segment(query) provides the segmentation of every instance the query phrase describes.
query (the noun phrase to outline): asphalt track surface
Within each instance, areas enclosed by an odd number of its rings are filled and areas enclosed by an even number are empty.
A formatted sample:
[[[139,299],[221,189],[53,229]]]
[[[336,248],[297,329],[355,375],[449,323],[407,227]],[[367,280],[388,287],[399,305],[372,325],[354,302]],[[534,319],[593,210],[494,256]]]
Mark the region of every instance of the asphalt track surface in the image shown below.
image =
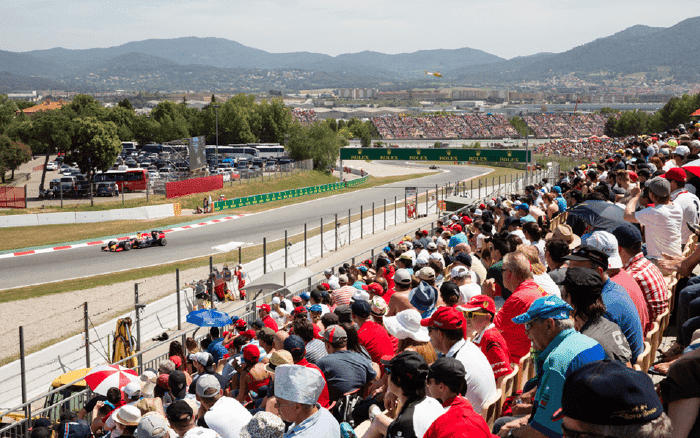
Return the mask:
[[[291,236],[303,232],[305,222],[309,229],[318,228],[323,217],[324,229],[333,223],[335,213],[341,218],[347,217],[348,209],[352,208],[352,214],[358,214],[362,205],[366,214],[371,214],[372,202],[374,202],[377,214],[382,211],[385,198],[388,205],[392,204],[395,196],[401,201],[404,197],[405,186],[416,187],[419,193],[432,188],[474,177],[486,172],[484,168],[441,165],[439,169],[448,171],[425,177],[299,203],[212,225],[169,234],[167,246],[115,253],[104,252],[98,247],[79,248],[48,253],[0,259],[0,289],[5,289],[103,274],[161,264],[214,254],[212,247],[233,241],[255,244],[261,244],[265,236],[269,242],[284,238],[284,230]],[[428,168],[414,163],[395,163],[403,165]]]

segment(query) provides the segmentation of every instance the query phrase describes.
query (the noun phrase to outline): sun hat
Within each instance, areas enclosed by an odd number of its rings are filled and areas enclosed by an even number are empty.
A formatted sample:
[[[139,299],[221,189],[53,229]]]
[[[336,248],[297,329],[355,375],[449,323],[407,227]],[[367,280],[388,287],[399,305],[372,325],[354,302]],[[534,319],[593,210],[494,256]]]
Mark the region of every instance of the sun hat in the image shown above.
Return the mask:
[[[152,395],[157,382],[158,377],[155,372],[147,370],[140,376],[142,386],[141,390],[142,394],[147,395]]]
[[[315,405],[325,386],[325,381],[323,376],[319,370],[298,365],[282,365],[275,368],[275,377],[274,394],[277,398],[292,402],[310,405]]]
[[[120,424],[124,426],[138,426],[141,419],[141,411],[136,406],[132,405],[124,405],[116,410],[111,417],[115,422]]]
[[[394,316],[384,318],[384,325],[387,330],[387,332],[398,339],[405,339],[410,338],[419,342],[429,342],[430,340],[429,334],[427,328],[421,325],[421,315],[416,309],[408,309],[398,313]]]
[[[274,350],[269,357],[269,363],[265,367],[266,370],[271,373],[274,373],[276,368],[279,366],[287,364],[292,364],[294,363],[292,355],[289,351],[285,350]]]
[[[388,305],[384,299],[380,296],[374,296],[371,301],[371,314],[375,316],[383,316],[387,313],[388,309]]]
[[[545,236],[545,240],[550,240],[554,238],[559,239],[565,241],[568,245],[570,249],[574,249],[581,245],[581,239],[578,235],[574,234],[572,228],[567,224],[559,224],[554,228],[553,232],[549,233]]]

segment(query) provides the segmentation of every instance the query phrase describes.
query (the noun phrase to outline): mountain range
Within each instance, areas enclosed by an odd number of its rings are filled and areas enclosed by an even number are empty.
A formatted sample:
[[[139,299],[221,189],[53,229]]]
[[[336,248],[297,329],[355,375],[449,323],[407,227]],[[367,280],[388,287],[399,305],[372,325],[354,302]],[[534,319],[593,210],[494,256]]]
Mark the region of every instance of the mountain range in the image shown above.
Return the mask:
[[[24,52],[0,51],[0,93],[42,84],[55,88],[101,90],[120,88],[142,90],[248,91],[274,89],[290,90],[317,87],[376,86],[386,88],[427,85],[433,86],[479,84],[506,85],[572,74],[594,81],[596,77],[646,72],[678,82],[700,82],[700,47],[694,42],[700,39],[700,17],[694,17],[667,28],[638,25],[561,53],[544,53],[507,60],[474,48],[425,50],[393,55],[369,51],[335,56],[309,52],[271,53],[225,39],[191,37],[137,41],[113,47],[76,50],[57,48]],[[440,71],[444,77],[440,80],[424,74],[425,70]]]

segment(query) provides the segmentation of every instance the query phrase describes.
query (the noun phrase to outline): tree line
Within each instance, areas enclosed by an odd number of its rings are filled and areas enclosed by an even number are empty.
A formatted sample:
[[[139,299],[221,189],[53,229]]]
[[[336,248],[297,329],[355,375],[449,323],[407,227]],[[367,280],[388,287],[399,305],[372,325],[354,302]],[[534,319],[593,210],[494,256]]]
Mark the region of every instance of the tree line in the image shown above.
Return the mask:
[[[643,111],[638,110],[626,111],[620,113],[618,118],[611,116],[607,119],[604,133],[610,137],[621,137],[654,133],[673,130],[680,124],[688,123],[690,114],[699,109],[700,109],[700,93],[693,95],[684,94],[682,97],[675,97],[671,99],[660,109],[653,114],[649,114]],[[610,113],[614,110],[607,109],[607,111],[601,110],[601,113]]]

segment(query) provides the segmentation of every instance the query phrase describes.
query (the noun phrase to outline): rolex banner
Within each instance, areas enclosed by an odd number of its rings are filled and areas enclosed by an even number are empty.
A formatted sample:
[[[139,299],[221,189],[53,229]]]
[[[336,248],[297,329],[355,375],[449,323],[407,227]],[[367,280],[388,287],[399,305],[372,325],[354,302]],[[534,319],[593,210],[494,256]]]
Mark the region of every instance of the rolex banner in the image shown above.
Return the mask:
[[[421,148],[417,149],[407,148],[346,148],[340,149],[340,159],[345,160],[390,160],[450,162],[481,162],[526,163],[526,150],[516,149],[478,149],[456,148]]]
[[[256,195],[228,200],[214,202],[214,211],[219,211],[244,207],[282,200],[338,190],[347,187],[354,187],[367,181],[368,176],[344,182],[334,183],[316,186],[289,190],[279,192]]]

